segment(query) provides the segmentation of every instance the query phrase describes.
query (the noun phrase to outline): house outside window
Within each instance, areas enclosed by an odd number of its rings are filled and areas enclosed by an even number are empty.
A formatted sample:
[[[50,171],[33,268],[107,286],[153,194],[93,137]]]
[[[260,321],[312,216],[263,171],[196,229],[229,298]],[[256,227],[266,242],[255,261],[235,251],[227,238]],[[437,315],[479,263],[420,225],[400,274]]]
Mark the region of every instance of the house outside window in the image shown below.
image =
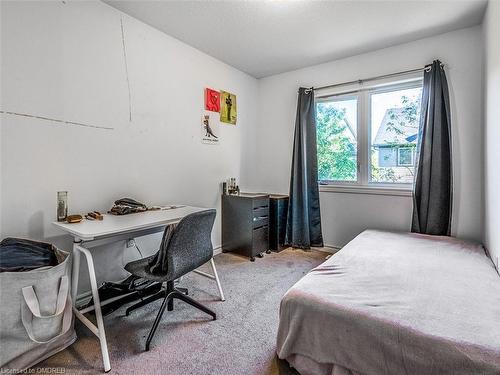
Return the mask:
[[[419,125],[422,79],[421,75],[404,82],[391,82],[360,88],[348,92],[321,96],[317,94],[316,105],[318,174],[321,186],[364,191],[375,189],[411,190],[415,172],[415,162]]]
[[[398,160],[397,164],[398,166],[409,167],[414,167],[414,161],[415,147],[398,147],[397,152],[398,150]]]

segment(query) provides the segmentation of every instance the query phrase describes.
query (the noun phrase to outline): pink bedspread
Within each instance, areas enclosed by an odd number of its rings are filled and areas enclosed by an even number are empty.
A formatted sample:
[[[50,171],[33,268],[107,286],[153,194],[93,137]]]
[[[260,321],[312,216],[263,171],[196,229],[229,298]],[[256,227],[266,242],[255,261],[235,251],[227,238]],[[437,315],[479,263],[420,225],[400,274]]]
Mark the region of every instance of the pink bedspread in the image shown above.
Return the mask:
[[[373,375],[406,374],[427,375],[458,374],[500,374],[500,277],[481,246],[451,238],[368,230],[361,234],[323,264],[313,270],[290,289],[281,301],[280,320],[277,343],[277,354],[281,359],[285,359],[303,375],[345,373]]]

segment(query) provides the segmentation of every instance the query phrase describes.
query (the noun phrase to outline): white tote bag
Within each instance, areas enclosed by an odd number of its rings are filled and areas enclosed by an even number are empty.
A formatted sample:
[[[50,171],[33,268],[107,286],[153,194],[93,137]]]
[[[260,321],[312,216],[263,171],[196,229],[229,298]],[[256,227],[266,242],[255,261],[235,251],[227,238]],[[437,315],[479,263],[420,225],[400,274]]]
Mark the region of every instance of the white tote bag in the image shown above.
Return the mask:
[[[45,267],[23,272],[0,272],[0,368],[17,371],[21,371],[32,366],[72,344],[76,339],[73,323],[72,303],[70,296],[70,254],[53,247],[55,253],[59,263],[52,267]]]

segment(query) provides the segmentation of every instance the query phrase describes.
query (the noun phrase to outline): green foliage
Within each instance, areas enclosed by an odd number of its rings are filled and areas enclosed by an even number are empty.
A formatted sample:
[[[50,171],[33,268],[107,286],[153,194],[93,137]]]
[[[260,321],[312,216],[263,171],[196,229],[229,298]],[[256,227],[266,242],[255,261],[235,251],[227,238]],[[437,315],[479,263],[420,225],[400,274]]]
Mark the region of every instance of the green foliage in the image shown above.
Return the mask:
[[[317,114],[316,113],[317,124],[317,144],[318,170],[319,180],[336,180],[355,181],[357,177],[356,141],[349,137],[350,132],[345,115],[345,110],[339,110],[325,103],[321,103],[316,106]]]

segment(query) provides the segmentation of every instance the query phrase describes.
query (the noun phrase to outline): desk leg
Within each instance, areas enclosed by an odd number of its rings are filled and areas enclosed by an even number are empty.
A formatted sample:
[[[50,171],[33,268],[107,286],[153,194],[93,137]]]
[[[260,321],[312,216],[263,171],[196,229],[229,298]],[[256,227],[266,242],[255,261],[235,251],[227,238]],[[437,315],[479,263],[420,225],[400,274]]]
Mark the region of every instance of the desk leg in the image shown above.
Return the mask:
[[[217,285],[220,294],[221,300],[221,301],[225,301],[224,293],[223,292],[219,278],[215,265],[215,263],[213,257],[212,257],[210,261],[213,272]]]
[[[220,296],[221,300],[221,301],[225,301],[225,299],[221,284],[218,275],[213,258],[210,260],[211,268],[212,266],[213,275],[197,269],[194,272],[208,278],[216,281]]]
[[[93,259],[91,252],[87,249],[77,244],[73,247],[78,251],[83,253],[86,258],[88,269],[91,285],[93,300],[95,308],[95,313],[97,324],[97,332],[93,332],[99,337],[101,349],[105,373],[111,370],[111,369],[104,326],[97,284]]]
[[[72,259],[72,275],[71,292],[71,296],[73,303],[73,304],[76,308],[77,296],[77,292],[79,276],[80,262],[80,251],[76,248],[79,242],[75,240],[73,244]]]

